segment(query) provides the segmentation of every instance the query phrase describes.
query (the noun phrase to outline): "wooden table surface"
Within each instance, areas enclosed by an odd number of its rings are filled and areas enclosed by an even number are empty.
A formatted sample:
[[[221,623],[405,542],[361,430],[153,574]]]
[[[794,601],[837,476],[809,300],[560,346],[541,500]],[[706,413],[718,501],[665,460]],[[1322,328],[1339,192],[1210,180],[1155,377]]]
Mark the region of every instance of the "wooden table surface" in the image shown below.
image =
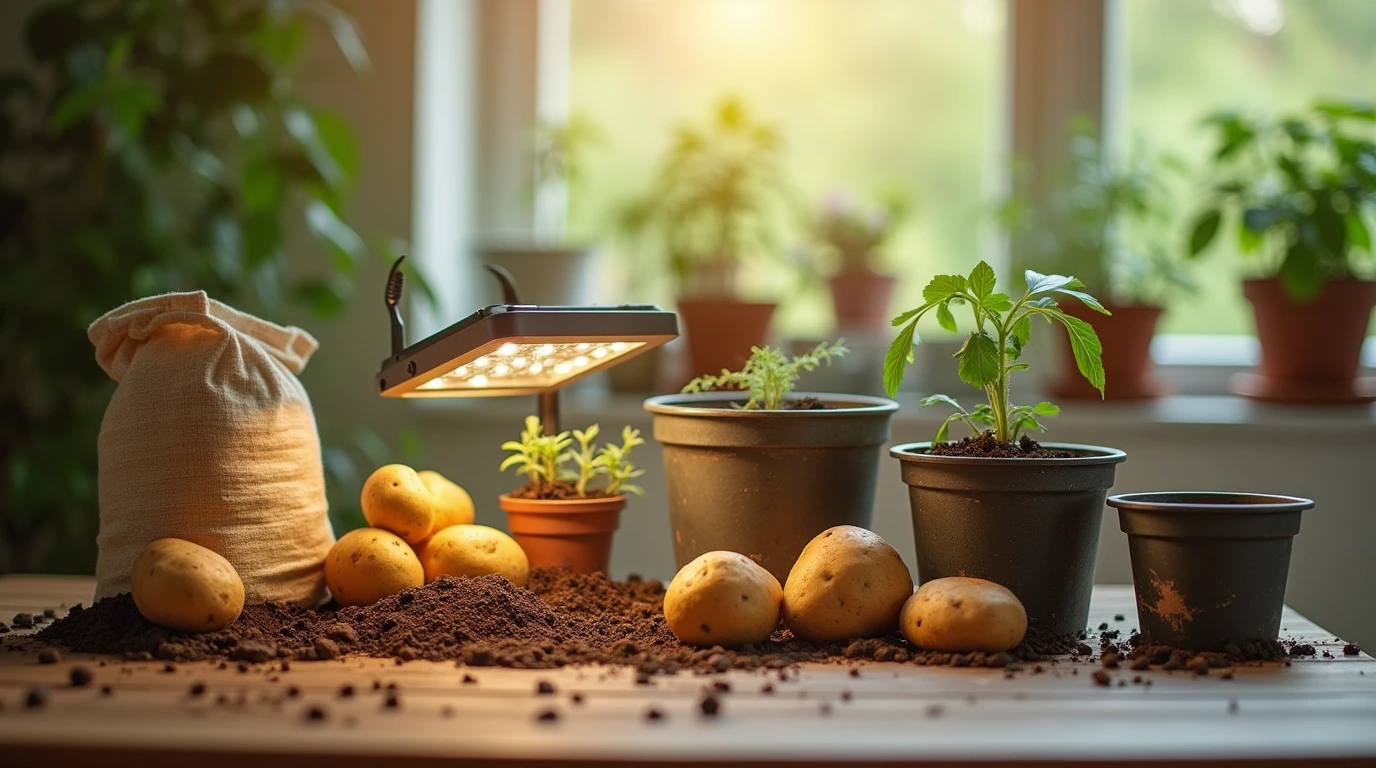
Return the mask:
[[[257,665],[245,672],[211,663],[182,663],[165,672],[164,665],[71,655],[58,664],[39,664],[24,631],[5,635],[0,660],[0,766],[219,766],[272,765],[393,768],[445,765],[759,764],[1115,764],[1376,765],[1376,663],[1367,655],[1346,657],[1333,636],[1287,608],[1282,636],[1313,642],[1321,656],[1284,665],[1238,668],[1231,679],[1181,672],[1113,670],[1111,687],[1096,686],[1090,677],[1098,664],[1066,659],[1005,677],[1005,671],[866,663],[855,678],[846,666],[810,665],[785,673],[733,672],[711,678],[682,673],[637,686],[629,668],[587,667],[548,671],[460,668],[453,664],[352,658],[331,661]],[[0,577],[0,617],[89,602],[94,583],[85,577]],[[1136,624],[1131,590],[1103,585],[1095,590],[1090,625],[1105,621],[1125,632]],[[708,719],[698,709],[704,688],[719,680],[731,683],[718,716]],[[74,663],[92,668],[96,680],[82,689],[67,683]],[[372,682],[397,684],[401,706],[389,710]],[[34,685],[48,688],[48,704],[34,711],[23,704]],[[539,681],[554,683],[555,695],[535,695]],[[339,694],[346,682],[358,689],[351,698]],[[644,717],[654,707],[665,715],[656,722]],[[323,710],[323,720],[307,719],[312,707]],[[190,695],[194,683],[205,683],[205,694]],[[559,715],[552,723],[538,719],[547,710]]]

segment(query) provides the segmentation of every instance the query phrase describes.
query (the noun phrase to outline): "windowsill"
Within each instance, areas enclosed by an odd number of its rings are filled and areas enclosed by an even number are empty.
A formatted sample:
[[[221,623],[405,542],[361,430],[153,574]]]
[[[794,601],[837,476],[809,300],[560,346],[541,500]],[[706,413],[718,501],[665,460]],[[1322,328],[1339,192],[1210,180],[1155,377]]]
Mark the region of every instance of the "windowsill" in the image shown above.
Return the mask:
[[[1117,402],[1061,401],[1062,413],[1050,422],[1057,427],[1091,427],[1102,430],[1153,430],[1159,427],[1203,426],[1247,430],[1250,434],[1277,431],[1288,433],[1376,433],[1376,405],[1332,406],[1298,406],[1263,403],[1232,395],[1172,395],[1149,401]],[[412,406],[433,417],[483,423],[511,423],[516,430],[522,417],[535,411],[533,398],[419,399],[410,401]],[[561,411],[566,424],[605,420],[636,425],[647,425],[651,418],[642,406],[645,395],[613,394],[587,388],[564,395]],[[892,420],[895,427],[937,428],[946,411],[921,408],[918,394],[902,393],[896,398],[901,407]]]

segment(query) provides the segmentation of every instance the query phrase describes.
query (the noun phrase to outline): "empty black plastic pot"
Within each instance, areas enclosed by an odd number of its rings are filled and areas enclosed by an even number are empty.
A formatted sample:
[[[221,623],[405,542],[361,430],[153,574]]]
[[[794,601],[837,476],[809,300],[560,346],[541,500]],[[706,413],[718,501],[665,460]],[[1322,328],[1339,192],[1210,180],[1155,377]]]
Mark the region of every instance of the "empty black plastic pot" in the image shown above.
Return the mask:
[[[1031,626],[1055,635],[1070,635],[1086,629],[1105,495],[1113,484],[1116,467],[1127,455],[1116,449],[1074,444],[1043,443],[1044,447],[1076,453],[1070,458],[989,458],[928,455],[932,443],[914,443],[894,447],[890,453],[901,461],[901,478],[909,486],[919,582],[955,575],[988,579],[1009,588],[1025,606]]]
[[[1148,642],[1195,650],[1216,650],[1229,642],[1278,638],[1293,537],[1299,530],[1302,511],[1313,508],[1314,501],[1298,497],[1226,492],[1157,492],[1111,496],[1107,504],[1118,509],[1121,529],[1128,535],[1138,614],[1142,634]]]
[[[795,393],[791,398],[815,397],[831,408],[818,410],[743,410],[733,407],[746,401],[742,392],[655,396],[644,403],[653,416],[654,437],[663,447],[667,491],[676,562],[679,568],[707,551],[726,550],[748,555],[783,582],[802,548],[819,533],[836,525],[871,526],[881,448],[889,439],[889,420],[899,406],[892,400],[859,395]]]

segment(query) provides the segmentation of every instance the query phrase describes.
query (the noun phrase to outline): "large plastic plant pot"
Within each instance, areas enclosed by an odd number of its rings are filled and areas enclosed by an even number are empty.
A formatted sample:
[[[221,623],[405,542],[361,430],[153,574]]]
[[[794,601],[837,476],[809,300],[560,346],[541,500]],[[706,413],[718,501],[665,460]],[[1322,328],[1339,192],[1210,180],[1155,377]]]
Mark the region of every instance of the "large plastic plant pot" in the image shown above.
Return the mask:
[[[1230,642],[1278,638],[1293,537],[1299,530],[1302,512],[1313,507],[1315,502],[1304,498],[1258,494],[1213,492],[1161,492],[1118,495],[1109,499],[1107,504],[1118,509],[1121,529],[1127,534],[1142,637],[1148,642],[1195,650],[1215,650]]]
[[[1025,606],[1031,627],[1056,635],[1071,635],[1086,629],[1100,529],[1107,490],[1113,485],[1116,466],[1127,458],[1125,453],[1116,449],[1074,444],[1043,443],[1043,447],[1075,453],[1071,458],[991,458],[929,455],[930,442],[900,445],[890,451],[901,463],[901,478],[909,487],[919,582],[955,575],[988,579],[1009,588]]]
[[[877,472],[897,403],[883,398],[855,395],[796,393],[790,398],[815,397],[831,408],[820,410],[742,410],[735,407],[745,402],[744,394],[728,392],[653,397],[644,404],[653,415],[654,437],[663,447],[667,491],[676,562],[679,569],[704,552],[728,549],[756,560],[783,583],[803,547],[819,533],[838,524],[871,528]]]

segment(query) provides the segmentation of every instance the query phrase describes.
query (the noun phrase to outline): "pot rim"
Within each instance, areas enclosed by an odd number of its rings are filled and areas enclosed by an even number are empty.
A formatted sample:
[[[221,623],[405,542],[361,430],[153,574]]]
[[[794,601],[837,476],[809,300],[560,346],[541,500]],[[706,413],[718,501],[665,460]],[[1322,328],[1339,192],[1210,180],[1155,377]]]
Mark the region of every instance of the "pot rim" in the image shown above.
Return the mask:
[[[900,408],[896,401],[875,396],[838,393],[795,392],[785,397],[787,401],[811,397],[830,404],[857,403],[856,407],[842,407],[818,410],[747,410],[719,407],[706,407],[706,404],[735,402],[743,402],[749,398],[745,393],[734,391],[687,394],[675,394],[654,396],[646,399],[643,404],[645,410],[657,415],[684,416],[723,419],[736,419],[766,416],[770,418],[833,418],[860,415],[894,413]]]
[[[1106,500],[1109,506],[1120,510],[1169,514],[1185,514],[1199,512],[1244,514],[1297,512],[1312,509],[1316,503],[1309,498],[1272,494],[1225,491],[1157,491],[1113,495]]]
[[[932,441],[899,444],[890,449],[890,455],[904,462],[997,467],[1081,466],[1123,463],[1128,456],[1124,451],[1110,447],[1073,443],[1040,443],[1044,448],[1068,451],[1085,454],[1066,458],[1027,458],[960,456],[935,456],[924,452],[932,446]]]

